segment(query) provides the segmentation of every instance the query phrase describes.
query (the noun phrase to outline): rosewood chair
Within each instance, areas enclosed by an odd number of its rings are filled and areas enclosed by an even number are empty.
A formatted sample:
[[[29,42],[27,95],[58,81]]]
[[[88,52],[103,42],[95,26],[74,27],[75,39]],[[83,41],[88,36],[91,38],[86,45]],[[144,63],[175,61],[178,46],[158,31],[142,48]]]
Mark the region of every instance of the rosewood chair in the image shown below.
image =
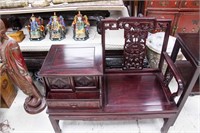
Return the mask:
[[[112,119],[125,119],[158,118],[163,118],[164,122],[163,126],[160,131],[163,133],[167,133],[169,129],[174,123],[181,109],[174,99],[180,95],[182,96],[183,85],[182,78],[178,70],[173,63],[171,59],[166,52],[167,45],[170,31],[171,20],[158,20],[154,18],[139,18],[129,17],[127,18],[119,18],[118,20],[110,19],[104,19],[102,22],[102,35],[103,57],[104,79],[104,88],[103,92],[105,97],[103,102],[104,106],[105,117],[108,117]],[[146,68],[144,64],[144,60],[146,59],[146,41],[149,32],[154,33],[158,31],[164,31],[165,33],[159,66],[155,69],[151,68]],[[106,33],[110,30],[120,30],[118,29],[125,31],[122,37],[124,40],[123,49],[118,51],[106,50]],[[171,91],[168,86],[172,76],[175,78],[178,84],[178,89],[174,92]],[[167,64],[170,70],[170,71],[164,75],[162,71],[164,62]],[[113,63],[108,62],[111,60],[119,60]]]
[[[174,123],[181,109],[180,105],[175,102],[174,98],[179,95],[183,96],[182,90],[184,89],[183,85],[182,78],[166,51],[170,30],[171,20],[158,20],[154,18],[139,18],[129,17],[127,18],[119,18],[118,20],[110,19],[104,19],[101,24],[102,40],[102,45],[86,46],[80,45],[76,47],[60,45],[52,46],[48,54],[40,71],[40,75],[43,76],[44,81],[47,92],[46,101],[47,99],[47,113],[54,129],[56,133],[60,133],[61,131],[59,124],[59,120],[117,120],[155,118],[163,118],[164,122],[161,132],[163,133],[167,133],[169,129]],[[159,31],[165,31],[163,48],[162,49],[160,61],[158,68],[146,68],[144,61],[146,58],[146,40],[149,32],[156,32]],[[105,50],[108,30],[122,30],[123,32],[121,38],[124,38],[124,43],[121,50]],[[172,92],[168,86],[173,75],[179,85],[176,91]],[[164,75],[162,72],[164,61],[168,64],[170,71]],[[94,76],[96,80],[87,80],[90,76]],[[181,98],[178,102],[184,103]],[[118,39],[120,36],[116,36]]]

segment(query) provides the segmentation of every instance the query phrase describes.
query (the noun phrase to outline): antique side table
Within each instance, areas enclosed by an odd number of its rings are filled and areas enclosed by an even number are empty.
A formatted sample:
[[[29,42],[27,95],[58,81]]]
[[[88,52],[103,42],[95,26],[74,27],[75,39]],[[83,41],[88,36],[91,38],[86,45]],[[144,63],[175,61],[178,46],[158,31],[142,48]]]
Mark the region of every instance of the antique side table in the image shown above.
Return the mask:
[[[200,68],[200,49],[199,38],[200,34],[198,33],[179,33],[177,37],[173,51],[171,56],[176,65],[179,69],[184,79],[185,87],[189,88],[185,90],[188,90],[183,92],[189,95],[189,93],[192,94],[200,94],[199,82]],[[181,51],[185,57],[186,59],[187,60],[177,61],[176,60],[177,54],[180,48],[181,50]],[[187,99],[184,97],[181,98],[185,99],[183,98]]]
[[[101,46],[97,44],[98,45],[80,45],[52,45],[47,55],[39,73],[43,77],[44,83],[46,90],[46,99],[48,108],[47,113],[54,128],[55,132],[60,132],[57,119],[56,122],[53,118],[54,115],[58,113],[63,113],[67,110],[75,110],[73,111],[79,110],[92,109],[97,110],[102,107],[102,77],[103,73],[102,66],[102,55],[101,57],[102,51]]]

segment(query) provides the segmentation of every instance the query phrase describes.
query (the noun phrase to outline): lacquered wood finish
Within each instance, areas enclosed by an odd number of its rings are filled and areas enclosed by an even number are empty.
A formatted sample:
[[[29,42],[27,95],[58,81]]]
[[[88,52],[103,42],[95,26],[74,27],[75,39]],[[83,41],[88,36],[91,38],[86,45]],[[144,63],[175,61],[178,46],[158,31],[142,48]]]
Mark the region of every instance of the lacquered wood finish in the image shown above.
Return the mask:
[[[199,0],[169,0],[147,0],[145,1],[145,5],[144,12],[145,16],[151,17],[162,18],[171,18],[172,20],[171,34],[173,35],[177,35],[177,33],[197,33],[199,29],[200,25],[199,20],[199,2],[200,4]]]
[[[183,75],[183,78],[184,84],[187,84],[188,81],[190,81],[190,79],[193,75],[192,74],[194,73],[195,69],[190,62],[185,60],[180,60],[182,61],[177,61],[175,62],[177,67],[182,75]],[[200,85],[199,83],[200,79],[198,78],[195,84],[191,93],[191,95],[193,95],[200,94]]]
[[[176,58],[178,50],[180,49],[187,60],[188,61],[177,61],[176,64],[178,68],[182,74],[183,75],[186,88],[189,90],[193,88],[192,94],[198,94],[200,93],[198,80],[200,73],[200,55],[199,50],[200,46],[199,41],[199,33],[181,33],[177,35],[179,36],[178,37],[172,54],[172,58],[175,63],[176,59]]]
[[[46,57],[39,74],[43,77],[43,79],[46,89],[46,98],[47,104],[49,109],[67,109],[72,110],[72,109],[76,110],[81,109],[98,109],[102,107],[102,78],[103,74],[102,61],[102,49],[100,44],[90,46],[92,45],[81,45],[83,46],[77,45],[72,46],[62,45],[52,45],[52,46]]]
[[[154,18],[138,18],[130,17],[128,18],[122,18],[115,20],[113,19],[103,20],[101,24],[102,30],[102,49],[101,45],[95,46],[83,46],[77,45],[77,47],[63,46],[61,45],[53,46],[49,52],[41,69],[40,73],[43,78],[47,92],[46,96],[47,100],[49,118],[56,133],[60,133],[59,120],[125,120],[147,118],[164,118],[164,123],[161,129],[161,133],[167,133],[169,129],[173,124],[177,116],[181,109],[173,99],[177,96],[184,97],[186,93],[182,93],[183,87],[182,77],[173,62],[167,54],[166,49],[170,31],[171,20],[157,20]],[[144,41],[148,32],[154,32],[156,31],[165,31],[165,36],[160,63],[158,69],[146,68],[141,63],[135,64],[138,62],[137,57],[144,61],[146,42]],[[117,30],[119,29],[124,29],[124,36],[125,40],[124,49],[119,53],[105,50],[106,40],[106,30]],[[119,58],[119,54],[122,61],[121,65],[109,67],[109,64],[106,65],[106,58]],[[177,92],[172,93],[168,87],[171,77],[173,75],[178,83]],[[168,63],[170,72],[165,75],[161,72],[164,60]],[[141,68],[134,67],[138,65]]]
[[[182,33],[182,34],[180,33],[177,38],[177,39],[179,42],[180,46],[182,49],[184,53],[183,52],[184,56],[186,51],[187,55],[185,56],[190,56],[189,58],[191,58],[195,63],[195,64],[199,66],[200,64],[200,53],[199,51],[200,47],[199,38],[200,34],[198,33],[193,33],[189,34],[185,33],[186,34]],[[189,57],[185,57],[187,58]]]
[[[199,33],[179,33],[173,49],[171,57],[174,63],[176,60],[176,58],[179,50],[181,49],[181,51],[186,58],[188,62],[192,68],[190,68],[189,80],[187,82],[186,79],[187,80],[186,78],[184,79],[185,74],[182,74],[183,78],[183,83],[185,80],[184,88],[182,91],[182,94],[177,102],[178,111],[179,111],[175,117],[175,119],[170,122],[174,123],[175,121],[175,120],[183,107],[188,97],[196,83],[198,78],[199,78],[200,72],[199,59],[199,53],[198,51],[200,46],[199,41]],[[187,73],[187,69],[183,71],[185,72],[183,73]],[[182,68],[177,68],[181,71]],[[179,67],[185,67],[185,65],[181,66]],[[168,69],[167,72],[165,73],[168,73]]]
[[[102,64],[101,59],[102,61],[101,52],[101,47],[99,46],[86,46],[88,47],[81,46],[79,45],[78,47],[74,46],[73,47],[69,46],[59,45],[53,45],[48,53],[47,58],[46,56],[45,61],[40,71],[40,75],[44,76],[48,75],[49,76],[53,76],[57,75],[62,76],[66,75],[70,76],[88,75],[102,75]]]

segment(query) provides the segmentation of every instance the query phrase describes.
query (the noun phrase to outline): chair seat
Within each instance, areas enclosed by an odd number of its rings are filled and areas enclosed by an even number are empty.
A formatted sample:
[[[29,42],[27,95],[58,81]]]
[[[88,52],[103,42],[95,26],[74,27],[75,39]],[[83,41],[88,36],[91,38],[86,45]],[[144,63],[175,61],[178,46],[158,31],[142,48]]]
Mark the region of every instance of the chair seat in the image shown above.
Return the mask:
[[[164,91],[165,87],[161,85],[158,74],[150,73],[147,74],[133,75],[128,74],[126,75],[122,75],[110,74],[106,76],[106,86],[107,90],[106,91],[107,95],[105,108],[106,112],[111,112],[109,111],[116,112],[132,112],[136,113],[137,112],[141,112],[145,113],[145,111],[160,112],[177,112],[177,107],[174,101],[169,101]]]

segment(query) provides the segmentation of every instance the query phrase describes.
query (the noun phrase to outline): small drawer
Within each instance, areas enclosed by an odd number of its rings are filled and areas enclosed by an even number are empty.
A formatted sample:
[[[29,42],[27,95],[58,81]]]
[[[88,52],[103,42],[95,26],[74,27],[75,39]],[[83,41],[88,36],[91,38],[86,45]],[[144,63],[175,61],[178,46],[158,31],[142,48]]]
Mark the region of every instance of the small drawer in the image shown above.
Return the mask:
[[[65,99],[67,100],[60,99],[62,100],[56,99],[47,99],[47,104],[49,108],[59,108],[74,109],[93,109],[100,108],[100,103],[98,99],[83,99],[73,100],[69,99],[71,100]]]
[[[65,92],[63,93],[49,92],[47,96],[47,104],[49,108],[62,108],[71,109],[85,109],[83,108],[89,109],[96,108],[100,108],[100,102],[99,93],[97,92],[81,92],[75,93]]]
[[[189,9],[193,8],[194,10],[194,8],[199,9],[199,2],[200,4],[199,0],[183,0],[181,3],[181,8],[191,8]]]
[[[171,1],[167,0],[150,0],[148,1],[147,2],[147,8],[178,8],[180,3],[180,0],[175,0]]]

